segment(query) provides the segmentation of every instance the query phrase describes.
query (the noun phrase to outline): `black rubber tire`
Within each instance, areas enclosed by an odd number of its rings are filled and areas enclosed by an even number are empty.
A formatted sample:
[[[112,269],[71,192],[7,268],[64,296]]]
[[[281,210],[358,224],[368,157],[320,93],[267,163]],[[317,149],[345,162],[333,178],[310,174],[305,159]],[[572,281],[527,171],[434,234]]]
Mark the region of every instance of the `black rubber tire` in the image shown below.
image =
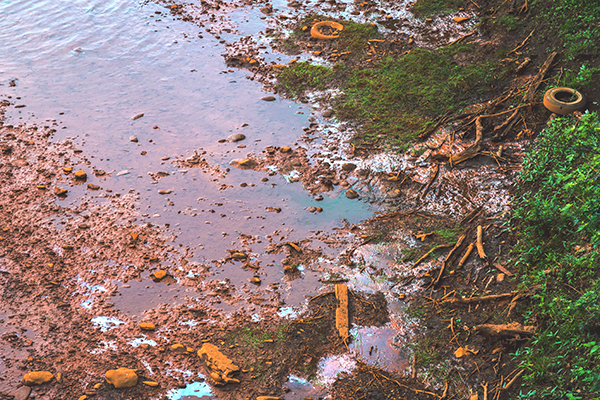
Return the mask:
[[[546,91],[543,102],[544,106],[550,111],[559,115],[566,115],[581,109],[585,106],[586,100],[582,93],[573,89],[565,87],[558,87]],[[576,100],[572,102],[564,102],[557,99],[557,95],[562,94],[562,93],[577,96]]]

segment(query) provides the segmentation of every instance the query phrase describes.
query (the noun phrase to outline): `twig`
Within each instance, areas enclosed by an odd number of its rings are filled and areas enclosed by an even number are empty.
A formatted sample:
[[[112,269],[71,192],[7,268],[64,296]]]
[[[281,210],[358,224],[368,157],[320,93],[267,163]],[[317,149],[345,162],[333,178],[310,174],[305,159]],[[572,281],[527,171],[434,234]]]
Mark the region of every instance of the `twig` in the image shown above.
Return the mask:
[[[507,298],[515,296],[516,292],[510,292],[512,293],[507,293],[495,295],[484,296],[465,298],[462,297],[450,298],[444,301],[445,303],[464,304],[478,303],[487,301],[498,300]]]
[[[432,253],[437,250],[441,248],[446,248],[454,246],[453,244],[442,244],[444,245],[439,245],[435,246],[426,253],[413,264],[412,268],[414,268],[416,267],[425,259]]]
[[[483,135],[483,128],[481,122],[481,117],[477,117],[476,121],[476,139],[474,143],[469,147],[460,153],[456,155],[450,156],[450,161],[452,165],[455,165],[465,161],[478,155],[481,150],[481,143]]]
[[[481,259],[485,261],[487,260],[487,256],[485,253],[483,246],[483,229],[481,225],[480,224],[477,228],[477,240],[476,245],[478,253]]]
[[[521,44],[514,49],[508,53],[507,54],[506,56],[510,55],[511,53],[515,52],[522,47],[523,47],[528,40],[532,35],[534,33],[535,29],[531,31],[531,32]]]
[[[509,390],[516,380],[522,375],[525,370],[523,369],[520,370],[509,382],[506,386],[504,386],[501,390],[505,391]]]
[[[461,258],[457,267],[457,268],[461,268],[465,263],[472,251],[475,246],[475,245],[473,242],[469,244],[465,253],[462,258]]]
[[[425,197],[429,190],[431,186],[435,180],[438,175],[439,169],[439,164],[436,164],[434,173],[432,177],[429,181],[420,197],[420,201],[421,200]]]
[[[466,237],[466,234],[462,234],[459,238],[457,242],[448,254],[445,259],[438,275],[438,276],[433,283],[435,287],[440,281],[447,265],[454,252],[461,246],[463,242]]]

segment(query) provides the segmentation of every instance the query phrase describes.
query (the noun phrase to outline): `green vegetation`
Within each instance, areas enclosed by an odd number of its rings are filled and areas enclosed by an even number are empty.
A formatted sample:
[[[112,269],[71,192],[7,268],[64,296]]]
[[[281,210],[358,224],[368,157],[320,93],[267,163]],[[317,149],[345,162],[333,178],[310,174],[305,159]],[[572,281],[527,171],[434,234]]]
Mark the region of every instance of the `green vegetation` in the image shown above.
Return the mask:
[[[340,34],[338,45],[338,49],[341,51],[349,51],[355,54],[355,55],[366,51],[369,39],[374,39],[379,37],[378,29],[376,25],[370,24],[362,24],[350,21],[339,21],[343,23],[344,27]]]
[[[236,331],[228,334],[227,341],[236,345],[244,347],[258,348],[264,344],[266,339],[267,340],[277,339],[279,341],[284,339],[285,335],[283,332],[284,328],[283,327],[275,333],[267,331],[254,330],[249,328],[245,328],[239,331]]]
[[[600,399],[600,271],[598,267],[600,236],[600,120],[597,114],[584,114],[580,121],[572,117],[557,118],[540,136],[537,144],[527,155],[524,161],[520,187],[522,195],[515,200],[514,216],[511,223],[519,242],[515,250],[520,256],[517,262],[525,287],[539,286],[532,302],[533,309],[524,313],[528,323],[538,325],[539,329],[533,341],[526,347],[516,352],[515,356],[525,370],[523,377],[528,390],[522,390],[518,398],[539,399]]]
[[[493,23],[509,31],[513,31],[519,29],[522,25],[522,23],[515,17],[511,15],[507,14],[506,14],[494,20],[493,19]]]
[[[417,0],[412,9],[415,15],[422,17],[430,16],[434,14],[441,13],[448,13],[456,11],[460,7],[464,5],[464,1],[458,0]]]
[[[359,122],[362,126],[359,137],[365,141],[384,138],[387,142],[397,146],[402,150],[406,150],[411,142],[424,130],[428,128],[435,117],[458,111],[466,105],[480,100],[476,96],[487,91],[491,83],[495,81],[494,66],[490,63],[473,64],[464,66],[454,62],[453,57],[471,52],[473,47],[469,45],[456,45],[436,50],[416,49],[400,58],[390,56],[376,63],[372,67],[349,70],[337,63],[332,69],[307,63],[296,63],[280,71],[278,75],[279,84],[282,89],[296,96],[309,89],[320,90],[333,85],[333,78],[343,94],[337,98],[334,107],[338,118]]]
[[[586,64],[582,64],[577,72],[569,69],[566,70],[561,78],[555,84],[551,84],[546,88],[566,86],[578,90],[582,90],[590,87],[597,80],[600,75],[600,67],[591,68]]]
[[[534,13],[539,15],[542,19],[543,23],[547,24],[549,28],[544,29],[550,35],[558,34],[562,43],[562,48],[556,49],[563,52],[565,57],[569,60],[573,60],[581,55],[596,56],[599,54],[600,32],[600,27],[597,22],[600,21],[600,3],[596,0],[557,0],[549,2],[544,0],[538,0],[532,3]]]

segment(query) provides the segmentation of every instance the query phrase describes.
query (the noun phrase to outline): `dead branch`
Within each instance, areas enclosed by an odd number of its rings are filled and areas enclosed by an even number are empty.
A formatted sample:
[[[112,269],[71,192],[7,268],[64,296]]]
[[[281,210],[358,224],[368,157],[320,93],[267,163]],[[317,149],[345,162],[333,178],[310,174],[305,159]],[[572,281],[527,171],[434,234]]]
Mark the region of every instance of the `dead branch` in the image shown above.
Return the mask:
[[[491,140],[496,141],[500,140],[506,136],[514,126],[519,119],[520,113],[520,109],[515,111],[501,124],[493,129],[494,134]]]
[[[451,165],[455,165],[477,156],[481,150],[481,145],[483,129],[481,122],[481,117],[477,117],[476,121],[476,139],[474,143],[470,147],[466,149],[462,152],[456,155],[450,156],[450,161]]]
[[[521,369],[509,382],[507,385],[500,389],[504,391],[508,391],[512,386],[517,379],[522,375],[525,370],[523,369]]]
[[[444,245],[439,245],[435,246],[431,249],[415,262],[415,264],[411,267],[414,268],[416,267],[424,260],[432,253],[437,250],[441,248],[446,248],[454,246],[455,245],[449,244],[442,244]]]
[[[495,295],[484,296],[465,298],[461,297],[449,298],[444,301],[444,303],[459,304],[468,304],[484,302],[488,301],[497,300],[508,298],[514,296],[517,292],[510,292],[512,293],[507,293]]]
[[[475,243],[473,242],[469,244],[465,253],[462,258],[461,258],[457,267],[458,268],[462,268],[472,251],[475,246]]]
[[[425,188],[420,197],[420,201],[421,200],[425,197],[429,190],[431,186],[435,180],[438,175],[439,171],[439,164],[436,164],[434,173],[432,177],[427,184]]]
[[[494,264],[495,269],[496,268],[510,277],[515,275],[514,274],[502,266],[503,265],[498,264]]]
[[[444,261],[437,278],[434,280],[433,285],[435,286],[439,283],[441,279],[445,269],[450,259],[454,253],[462,244],[467,235],[463,233],[459,238],[457,242],[447,255]]]
[[[536,95],[537,91],[545,76],[548,70],[552,64],[558,52],[555,51],[550,54],[546,60],[542,65],[538,73],[530,84],[528,89],[523,98],[523,103],[531,103],[534,99]]]
[[[534,33],[535,29],[531,31],[531,32],[521,44],[514,49],[508,53],[507,54],[506,56],[510,55],[510,54],[515,52],[521,48],[522,48],[532,35]]]
[[[501,325],[486,324],[478,325],[473,328],[475,332],[484,336],[498,336],[503,337],[526,336],[532,336],[536,329],[534,326],[525,326],[520,324],[514,321],[513,323]]]
[[[527,57],[519,65],[516,70],[516,73],[519,74],[530,64],[531,60],[531,58]]]
[[[480,258],[485,261],[487,260],[487,256],[485,253],[483,246],[483,229],[481,225],[480,224],[477,228],[477,240],[476,245],[478,253]]]
[[[477,32],[473,31],[471,32],[461,36],[458,38],[454,40],[447,45],[445,46],[449,46],[453,44],[457,43],[470,36],[471,36]]]

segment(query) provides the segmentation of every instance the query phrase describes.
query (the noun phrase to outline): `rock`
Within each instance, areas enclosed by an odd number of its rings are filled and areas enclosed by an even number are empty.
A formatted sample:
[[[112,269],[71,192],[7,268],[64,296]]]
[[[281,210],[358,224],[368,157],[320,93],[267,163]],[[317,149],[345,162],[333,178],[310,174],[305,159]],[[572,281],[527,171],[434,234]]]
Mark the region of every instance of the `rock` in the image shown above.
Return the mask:
[[[349,190],[347,190],[345,194],[348,199],[355,199],[359,197],[358,193],[351,189]]]
[[[53,374],[47,371],[33,371],[26,373],[23,379],[23,384],[30,386],[35,385],[39,385],[45,383],[49,381],[53,378]]]
[[[233,258],[235,260],[242,260],[248,258],[248,256],[244,253],[238,252],[236,252],[232,254],[231,258]]]
[[[258,165],[259,164],[255,161],[251,159],[245,158],[247,159],[235,159],[230,162],[230,165],[238,168],[245,169],[249,169],[254,167]]]
[[[313,206],[311,206],[307,208],[307,212],[308,211],[312,213],[316,212],[317,208]]]
[[[239,379],[231,378],[232,374],[239,372],[239,367],[233,364],[233,363],[230,359],[220,352],[217,346],[210,343],[204,343],[202,347],[197,354],[206,364],[210,371],[210,375],[213,381],[217,385],[224,385],[228,383],[240,383]]]
[[[250,278],[249,280],[250,282],[255,284],[259,284],[261,283],[261,279],[260,278],[255,276],[255,277]]]
[[[157,328],[156,327],[153,323],[147,322],[142,322],[138,324],[141,329],[145,331],[153,331]]]
[[[58,196],[66,196],[66,195],[68,191],[67,189],[60,188],[56,187],[54,191],[55,195]]]
[[[138,381],[138,377],[133,369],[125,368],[122,367],[115,370],[108,370],[105,374],[106,381],[111,384],[118,389],[124,388],[128,388],[132,387],[136,385]]]
[[[347,172],[351,172],[357,168],[357,167],[355,164],[351,163],[345,163],[342,165],[342,169]]]
[[[99,190],[100,188],[100,186],[93,184],[91,184],[91,183],[87,185],[88,189],[93,190]]]
[[[142,381],[143,384],[153,387],[155,387],[159,385],[158,382],[150,381]]]
[[[321,213],[323,211],[322,207],[318,207],[316,210],[317,213]]]
[[[123,170],[119,172],[115,175],[117,176],[121,176],[126,175],[130,173],[128,170]]]
[[[323,200],[323,196],[320,194],[316,196],[313,198],[317,201],[321,201]]]
[[[454,21],[458,23],[461,23],[466,21],[470,19],[469,17],[454,17],[453,20]]]
[[[13,393],[14,399],[15,400],[24,400],[28,399],[31,392],[31,387],[27,386],[22,386]]]
[[[265,207],[266,211],[270,212],[274,212],[279,213],[283,210],[282,209],[278,207]]]
[[[163,189],[159,189],[161,190],[158,190],[158,193],[162,195],[166,195],[172,193],[173,191],[169,189],[167,190]]]
[[[144,113],[139,113],[132,117],[132,121],[133,119],[134,121],[143,117],[144,115]]]
[[[264,96],[266,97],[262,97],[261,100],[269,102],[275,101],[277,99],[273,96]]]
[[[291,152],[291,148],[287,146],[282,146],[280,149],[280,150],[282,153],[286,153]]]
[[[87,178],[87,174],[82,170],[77,170],[74,175],[76,179],[81,180],[85,180]]]
[[[167,274],[164,270],[158,270],[152,274],[155,278],[160,280],[164,278]]]
[[[138,142],[138,138],[135,136],[130,136],[129,140],[132,142],[138,143],[136,142]]]
[[[233,134],[228,137],[227,140],[231,142],[238,142],[243,140],[247,138],[246,137],[244,134],[238,133],[237,134]]]
[[[182,353],[184,353],[188,351],[188,350],[185,345],[179,344],[175,344],[171,345],[171,350],[175,352]]]
[[[327,110],[323,113],[323,117],[328,118],[332,117],[334,113],[333,110],[329,109]]]

